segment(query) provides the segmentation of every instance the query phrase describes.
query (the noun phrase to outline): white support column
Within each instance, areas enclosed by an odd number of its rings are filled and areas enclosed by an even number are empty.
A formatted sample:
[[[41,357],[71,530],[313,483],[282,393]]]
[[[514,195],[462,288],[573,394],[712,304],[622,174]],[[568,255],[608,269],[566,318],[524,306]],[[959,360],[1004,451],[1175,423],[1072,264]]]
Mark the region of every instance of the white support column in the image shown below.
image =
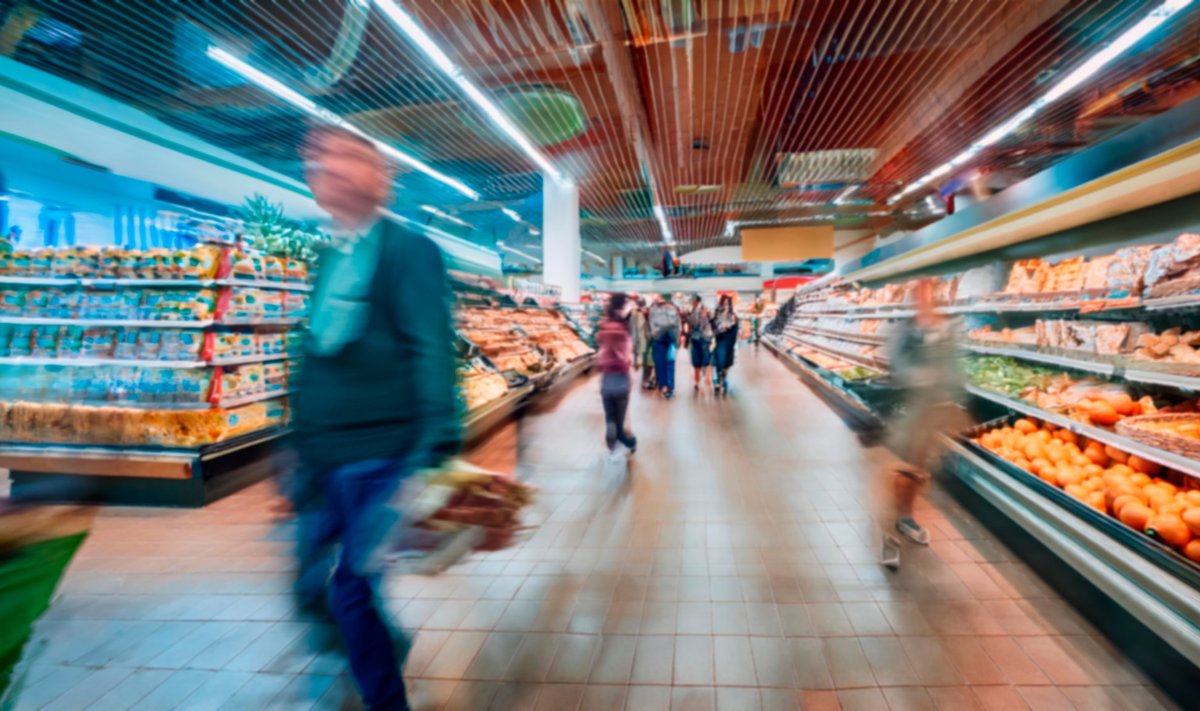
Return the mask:
[[[578,188],[575,184],[565,185],[546,177],[543,190],[543,279],[545,283],[561,287],[563,303],[577,303],[580,299],[581,248]]]

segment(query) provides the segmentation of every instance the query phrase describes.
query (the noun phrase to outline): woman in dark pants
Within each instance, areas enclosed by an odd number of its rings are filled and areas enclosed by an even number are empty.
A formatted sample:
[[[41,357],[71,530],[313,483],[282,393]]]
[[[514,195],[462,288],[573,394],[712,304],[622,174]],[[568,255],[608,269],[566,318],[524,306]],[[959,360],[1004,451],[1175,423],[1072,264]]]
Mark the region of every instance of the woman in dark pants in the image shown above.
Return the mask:
[[[624,293],[614,293],[610,297],[605,316],[597,331],[598,352],[595,366],[602,372],[600,387],[606,422],[606,442],[610,451],[615,451],[618,442],[626,447],[631,454],[636,451],[637,439],[627,431],[625,425],[631,387],[630,371],[633,359],[632,342],[629,327],[629,301]]]
[[[733,365],[735,348],[738,335],[738,322],[731,295],[725,294],[720,297],[717,309],[713,318],[713,327],[715,342],[715,347],[713,363],[717,373],[717,382],[715,388],[716,393],[726,393],[728,389],[727,380],[727,373],[729,369]]]

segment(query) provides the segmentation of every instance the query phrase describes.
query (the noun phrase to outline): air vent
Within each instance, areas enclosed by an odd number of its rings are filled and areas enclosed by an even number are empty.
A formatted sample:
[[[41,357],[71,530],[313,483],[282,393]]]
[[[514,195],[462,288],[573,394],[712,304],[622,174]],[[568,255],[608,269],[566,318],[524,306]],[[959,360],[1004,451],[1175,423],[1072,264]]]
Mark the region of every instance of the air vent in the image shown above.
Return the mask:
[[[835,190],[848,184],[863,182],[868,176],[868,171],[877,154],[877,148],[858,148],[779,154],[779,169],[777,183],[781,189]]]

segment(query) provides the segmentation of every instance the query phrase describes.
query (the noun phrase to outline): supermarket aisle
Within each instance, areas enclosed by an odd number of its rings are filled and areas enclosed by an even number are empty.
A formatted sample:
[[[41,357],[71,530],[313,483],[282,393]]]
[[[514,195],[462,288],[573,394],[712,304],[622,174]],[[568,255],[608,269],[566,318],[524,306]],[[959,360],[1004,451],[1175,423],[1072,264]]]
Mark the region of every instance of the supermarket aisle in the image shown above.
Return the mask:
[[[420,632],[409,670],[428,708],[499,709],[837,708],[866,709],[1162,708],[1166,703],[1096,632],[953,503],[934,493],[932,510],[922,512],[935,537],[931,548],[910,553],[900,574],[888,575],[875,563],[870,467],[853,434],[772,357],[743,350],[733,375],[734,396],[718,401],[683,390],[674,402],[635,396],[632,416],[641,444],[626,489],[600,471],[602,421],[595,379],[582,383],[553,410],[533,417],[521,428],[521,474],[542,488],[533,531],[522,547],[475,558],[441,578],[397,580],[387,593],[401,621]],[[42,644],[22,708],[339,708],[347,684],[338,659],[310,654],[301,640],[307,623],[294,620],[287,595],[289,527],[275,525],[264,508],[271,489],[260,486],[201,511],[107,510],[41,630]],[[509,430],[483,458],[502,464],[515,435]]]

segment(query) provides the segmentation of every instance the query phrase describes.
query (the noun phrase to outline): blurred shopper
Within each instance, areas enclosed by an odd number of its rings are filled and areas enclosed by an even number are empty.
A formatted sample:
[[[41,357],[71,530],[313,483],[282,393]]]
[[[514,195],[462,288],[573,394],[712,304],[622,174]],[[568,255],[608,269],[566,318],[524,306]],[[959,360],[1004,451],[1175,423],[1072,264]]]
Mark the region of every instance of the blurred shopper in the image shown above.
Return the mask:
[[[681,316],[678,309],[672,302],[672,295],[664,294],[661,299],[650,308],[648,317],[652,342],[657,386],[660,392],[669,400],[674,394],[675,356],[681,333]]]
[[[702,384],[709,384],[711,380],[712,346],[714,333],[711,312],[704,304],[702,298],[698,295],[694,295],[686,318],[687,334],[691,360],[694,372],[694,390],[699,391]]]
[[[761,321],[766,308],[761,296],[756,296],[754,301],[750,308],[751,322],[751,339],[756,346],[759,342],[761,325]]]
[[[625,446],[631,455],[636,451],[637,439],[627,430],[626,419],[631,387],[630,371],[633,360],[633,348],[629,325],[631,303],[625,294],[615,293],[610,297],[604,318],[597,331],[598,352],[596,364],[602,375],[600,387],[606,423],[606,442],[610,452],[615,452],[618,443]]]
[[[654,343],[650,328],[649,317],[649,307],[643,300],[638,307],[640,332],[634,339],[640,339],[641,351],[642,385],[643,390],[652,390],[656,388],[654,353]]]
[[[449,289],[440,251],[431,240],[381,218],[379,211],[391,194],[392,175],[383,157],[371,142],[343,130],[324,127],[313,130],[305,147],[306,176],[316,202],[331,215],[337,227],[334,243],[321,257],[304,360],[293,396],[295,439],[302,466],[302,484],[295,493],[301,522],[297,594],[304,609],[320,614],[326,599],[344,641],[353,676],[368,709],[408,709],[402,668],[409,646],[401,633],[390,629],[377,592],[381,573],[374,562],[396,519],[391,501],[405,479],[419,471],[435,467],[459,448]],[[338,543],[336,563],[330,577],[331,554]]]
[[[732,297],[726,293],[719,297],[717,309],[713,317],[713,327],[715,342],[713,365],[716,370],[717,381],[715,387],[717,393],[727,393],[728,389],[727,375],[734,362],[734,356],[738,334],[738,319],[734,307]]]
[[[901,460],[890,465],[893,486],[894,524],[895,532],[917,545],[929,545],[929,532],[914,519],[914,508],[917,497],[930,479],[929,469],[936,463],[938,435],[965,425],[969,419],[958,403],[962,390],[951,323],[935,309],[934,280],[926,278],[917,284],[915,296],[915,315],[909,322],[895,324],[889,338],[888,355],[892,381],[903,393],[903,405],[898,416],[889,424],[888,447]],[[900,540],[889,531],[884,538],[882,562],[889,567],[898,568],[900,563]]]
[[[646,360],[647,347],[649,342],[645,307],[640,297],[634,297],[627,302],[630,310],[629,323],[629,328],[631,336],[633,352],[633,368],[637,370],[642,368]]]

